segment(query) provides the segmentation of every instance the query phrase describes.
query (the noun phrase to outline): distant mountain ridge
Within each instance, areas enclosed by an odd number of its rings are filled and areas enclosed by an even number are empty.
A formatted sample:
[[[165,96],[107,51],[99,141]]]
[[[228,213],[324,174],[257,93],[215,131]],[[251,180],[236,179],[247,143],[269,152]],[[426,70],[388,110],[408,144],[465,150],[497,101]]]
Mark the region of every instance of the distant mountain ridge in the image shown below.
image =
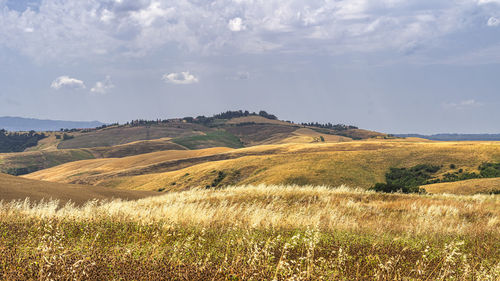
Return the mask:
[[[416,137],[430,140],[443,141],[500,141],[500,134],[460,134],[443,133],[439,134],[428,135],[414,134],[395,134],[395,136],[400,137]]]
[[[32,130],[37,131],[58,131],[62,128],[63,129],[74,129],[95,128],[104,125],[104,123],[97,121],[74,121],[52,120],[30,118],[16,117],[11,117],[7,116],[5,117],[0,117],[0,129],[4,129],[8,131],[28,131]]]

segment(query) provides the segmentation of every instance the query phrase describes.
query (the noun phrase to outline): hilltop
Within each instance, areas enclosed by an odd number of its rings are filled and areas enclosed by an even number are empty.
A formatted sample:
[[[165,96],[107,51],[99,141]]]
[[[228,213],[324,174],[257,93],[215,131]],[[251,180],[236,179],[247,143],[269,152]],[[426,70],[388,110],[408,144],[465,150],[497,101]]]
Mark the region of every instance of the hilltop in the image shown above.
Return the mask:
[[[57,132],[45,132],[22,134],[7,133],[9,143],[15,143],[11,140],[16,136],[15,148],[3,152],[17,152],[0,154],[0,172],[16,175],[21,175],[48,168],[69,162],[87,159],[108,158],[118,158],[165,150],[188,150],[218,147],[239,148],[270,144],[330,142],[343,142],[362,139],[387,137],[385,134],[359,129],[353,125],[312,123],[306,124],[296,124],[290,121],[280,121],[276,116],[263,111],[257,112],[239,111],[228,111],[208,117],[203,116],[178,118],[161,120],[135,120],[122,124],[110,124],[88,129],[67,129]]]

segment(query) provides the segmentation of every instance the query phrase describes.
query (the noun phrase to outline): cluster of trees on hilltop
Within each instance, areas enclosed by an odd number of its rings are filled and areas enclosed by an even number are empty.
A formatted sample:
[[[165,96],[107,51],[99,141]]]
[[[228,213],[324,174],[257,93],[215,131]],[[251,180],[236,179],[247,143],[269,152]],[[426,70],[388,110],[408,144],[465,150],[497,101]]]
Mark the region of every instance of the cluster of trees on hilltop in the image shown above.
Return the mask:
[[[262,110],[258,112],[260,113],[239,110],[237,111],[228,111],[217,114],[210,117],[203,116],[198,116],[195,118],[191,117],[187,117],[183,118],[186,122],[207,125],[214,123],[216,120],[225,119],[229,119],[242,117],[253,116],[260,116],[269,119],[274,120],[278,120],[277,116],[270,114]]]
[[[358,129],[358,127],[350,125],[341,124],[323,123],[314,122],[310,122],[308,123],[301,123],[301,125],[306,126],[316,127],[320,128],[329,129],[340,131],[351,129]]]
[[[229,119],[241,117],[252,116],[260,116],[269,119],[276,120],[278,119],[275,115],[267,113],[266,111],[260,110],[259,113],[239,110],[237,111],[228,111],[213,115],[213,118],[220,119]]]
[[[9,132],[4,129],[0,129],[0,153],[16,152],[20,152],[24,151],[27,147],[37,146],[38,141],[46,137],[46,135],[42,133],[38,133],[34,131],[26,132]]]
[[[193,123],[205,125],[207,126],[213,124],[216,120],[227,119],[250,116],[260,116],[268,119],[277,120],[277,116],[270,114],[263,110],[259,111],[258,113],[245,110],[246,111],[240,110],[236,111],[228,111],[220,113],[214,115],[209,117],[202,115],[195,117],[185,117],[181,119],[166,119],[149,120],[139,119],[128,122],[124,125],[135,126],[139,126],[161,124],[166,123],[177,122],[180,120],[182,120],[188,123]]]

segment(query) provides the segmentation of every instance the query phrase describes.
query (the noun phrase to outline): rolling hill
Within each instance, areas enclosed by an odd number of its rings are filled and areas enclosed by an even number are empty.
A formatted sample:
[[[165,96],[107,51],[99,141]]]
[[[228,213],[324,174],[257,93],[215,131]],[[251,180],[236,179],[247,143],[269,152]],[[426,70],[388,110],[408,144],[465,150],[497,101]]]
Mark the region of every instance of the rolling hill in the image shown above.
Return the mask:
[[[105,162],[108,168],[103,169],[99,160],[79,161],[40,171],[24,176],[28,178],[71,183],[81,183],[125,189],[164,190],[180,190],[195,187],[218,187],[227,185],[250,184],[278,184],[321,185],[337,186],[344,185],[367,188],[378,182],[384,181],[384,176],[390,167],[409,167],[424,163],[441,166],[440,175],[449,172],[451,163],[466,171],[475,171],[482,162],[500,162],[500,143],[485,142],[481,143],[465,142],[423,142],[395,140],[370,140],[335,143],[298,143],[263,145],[223,151],[213,150],[204,150],[202,155],[191,155],[185,154],[181,157],[167,159],[170,151],[124,158]],[[140,162],[146,165],[131,164]]]
[[[165,150],[200,149],[215,147],[241,148],[267,144],[334,142],[343,142],[355,139],[366,139],[386,136],[380,133],[358,129],[352,126],[337,126],[339,130],[302,125],[277,120],[275,116],[266,113],[262,116],[251,113],[237,111],[219,114],[214,117],[204,117],[148,121],[138,120],[121,125],[115,124],[102,126],[98,128],[78,130],[66,130],[62,132],[44,132],[44,137],[34,146],[27,148],[24,152],[0,154],[0,172],[16,175],[22,175],[73,161],[98,158],[117,158]]]
[[[74,185],[48,182],[26,179],[4,174],[0,174],[0,200],[8,201],[15,200],[23,200],[27,198],[32,202],[43,200],[47,201],[51,199],[58,200],[62,205],[70,201],[78,205],[81,205],[90,200],[96,199],[100,200],[117,198],[115,199],[133,200],[157,195],[159,192],[148,192],[125,190],[120,190],[91,186]]]
[[[348,186],[367,188],[385,180],[384,176],[391,167],[402,168],[423,164],[440,166],[436,179],[444,177],[449,172],[456,173],[459,169],[465,173],[477,172],[478,166],[485,162],[500,162],[500,142],[438,142],[415,137],[407,138],[394,138],[385,134],[361,129],[353,126],[314,123],[302,124],[279,120],[273,115],[265,113],[259,114],[237,111],[229,111],[215,116],[151,121],[137,120],[121,125],[115,124],[92,129],[49,132],[38,144],[24,152],[0,154],[0,171],[18,175],[25,174],[24,178],[70,184],[79,184],[126,189],[135,189],[155,191],[183,190],[195,187],[217,188],[230,185],[253,184],[274,184]],[[440,192],[473,193],[496,189],[494,179],[482,179],[468,182],[438,184],[425,186],[432,193]]]
[[[446,193],[453,194],[468,195],[482,193],[500,192],[500,178],[483,178],[479,179],[473,179],[454,182],[439,183],[421,186],[425,188],[427,192],[432,193]]]
[[[0,154],[0,172],[16,175],[21,175],[52,167],[66,163],[80,160],[100,158],[117,158],[147,153],[155,151],[172,150],[172,149],[181,150],[186,148],[170,141],[170,138],[147,141],[138,141],[121,145],[106,147],[83,148],[77,149],[57,149],[45,148],[40,150],[36,150],[17,153],[10,153]]]

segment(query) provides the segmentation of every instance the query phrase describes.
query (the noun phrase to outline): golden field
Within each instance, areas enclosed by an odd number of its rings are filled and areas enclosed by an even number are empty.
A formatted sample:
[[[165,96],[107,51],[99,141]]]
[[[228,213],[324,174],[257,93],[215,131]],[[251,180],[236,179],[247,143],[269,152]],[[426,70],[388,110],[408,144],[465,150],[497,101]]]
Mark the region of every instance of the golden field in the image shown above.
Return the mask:
[[[480,179],[473,179],[454,182],[439,183],[421,186],[428,192],[433,193],[444,193],[464,195],[468,195],[478,193],[488,193],[500,190],[500,178],[482,178]]]
[[[410,167],[422,163],[442,166],[440,174],[450,172],[450,163],[467,172],[477,171],[477,167],[483,162],[500,162],[500,142],[432,142],[415,139],[407,140],[373,140],[330,143],[323,142],[262,145],[239,149],[212,149],[181,152],[177,151],[166,151],[118,159],[88,160],[69,163],[30,174],[24,177],[35,179],[69,183],[79,183],[127,189],[158,190],[180,190],[211,185],[221,171],[225,177],[216,186],[246,184],[278,184],[319,185],[337,186],[344,185],[367,188],[378,182],[383,182],[385,173],[392,167]],[[430,192],[440,192],[435,188]]]
[[[65,280],[69,279],[84,280],[500,280],[500,197],[492,195],[476,195],[472,196],[380,194],[359,189],[304,186],[261,186],[231,187],[214,190],[196,189],[133,201],[91,202],[79,208],[70,204],[58,209],[56,203],[31,204],[26,201],[0,203],[0,277],[10,280]]]
[[[115,190],[102,187],[78,185],[59,183],[48,182],[21,178],[0,173],[0,200],[8,201],[15,200],[23,200],[27,198],[32,201],[51,200],[56,200],[63,204],[71,202],[81,205],[90,200],[99,199],[99,200],[117,198],[133,200],[157,195],[157,192],[150,192],[127,190]]]

